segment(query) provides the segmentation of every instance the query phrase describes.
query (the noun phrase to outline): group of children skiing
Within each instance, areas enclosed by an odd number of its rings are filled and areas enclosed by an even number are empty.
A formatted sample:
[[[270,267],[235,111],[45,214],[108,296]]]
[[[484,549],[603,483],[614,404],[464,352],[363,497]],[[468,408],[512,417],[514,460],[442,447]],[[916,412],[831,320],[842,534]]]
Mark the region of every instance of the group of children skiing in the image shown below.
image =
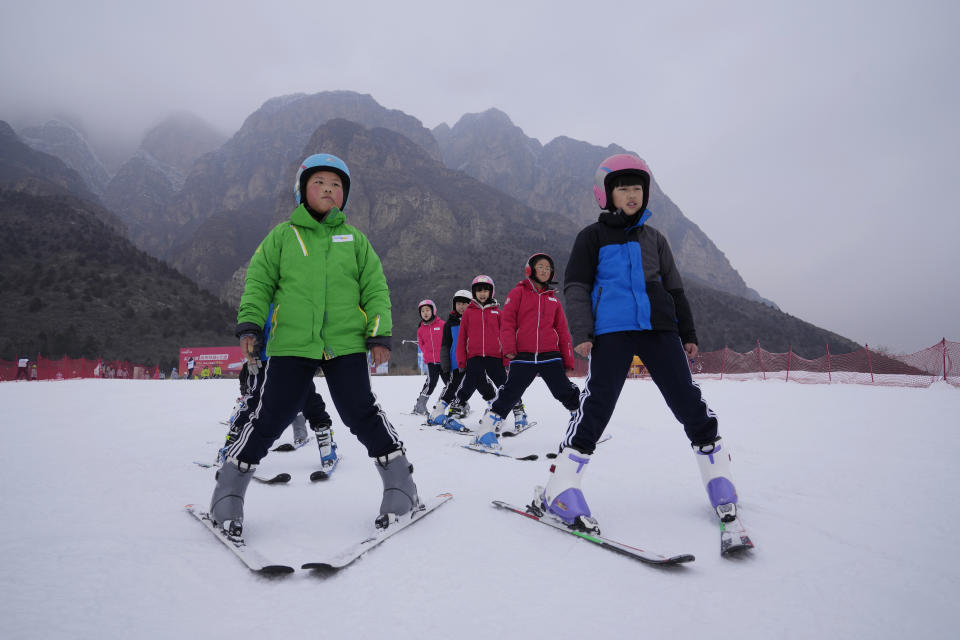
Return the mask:
[[[570,412],[570,419],[544,486],[537,487],[530,508],[580,531],[599,532],[580,485],[596,446],[613,413],[634,355],[638,355],[690,440],[711,504],[723,524],[736,525],[738,497],[729,470],[730,458],[721,444],[716,416],[705,403],[686,363],[698,350],[693,318],[669,245],[662,234],[647,224],[651,172],[641,158],[623,153],[604,160],[595,173],[594,195],[602,211],[598,220],[578,233],[563,277],[566,314],[554,288],[556,273],[553,257],[535,252],[523,266],[524,278],[509,292],[502,307],[494,296],[494,281],[479,274],[468,289],[456,290],[446,322],[439,317],[436,303],[429,299],[419,302],[418,344],[427,366],[427,377],[413,409],[434,424],[463,432],[471,394],[478,390],[487,404],[472,445],[498,450],[506,417],[513,411],[515,431],[528,424],[521,395],[539,375],[553,396]],[[225,445],[208,516],[228,537],[242,537],[244,495],[254,469],[295,416],[304,412],[318,436],[330,427],[312,381],[318,369],[324,373],[331,398],[344,425],[364,445],[383,482],[383,495],[375,525],[385,529],[423,509],[403,442],[371,391],[367,351],[376,365],[389,359],[392,323],[388,288],[379,258],[364,233],[347,223],[344,214],[351,183],[348,166],[336,156],[322,153],[306,158],[297,173],[294,188],[297,205],[289,220],[273,228],[251,258],[238,314],[237,336],[255,376]],[[590,362],[582,391],[569,379],[576,353]],[[426,406],[440,379],[444,390],[430,413]]]

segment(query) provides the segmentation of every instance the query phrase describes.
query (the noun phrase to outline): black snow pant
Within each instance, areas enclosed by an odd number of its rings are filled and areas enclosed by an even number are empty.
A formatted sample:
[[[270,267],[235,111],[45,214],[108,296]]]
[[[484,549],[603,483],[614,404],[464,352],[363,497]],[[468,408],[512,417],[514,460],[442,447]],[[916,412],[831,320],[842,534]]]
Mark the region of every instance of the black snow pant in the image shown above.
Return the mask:
[[[566,375],[561,358],[545,362],[515,361],[511,362],[505,383],[499,389],[490,411],[503,418],[522,399],[522,395],[538,374],[542,377],[552,395],[569,411],[576,411],[579,406],[580,390]]]
[[[432,394],[437,384],[438,379],[442,379],[442,380],[446,386],[449,382],[450,375],[442,373],[441,365],[438,363],[427,363],[427,376],[420,394],[428,396]]]
[[[476,356],[467,360],[464,376],[455,395],[456,402],[462,405],[467,402],[476,390],[480,391],[481,395],[485,401],[492,401],[496,396],[496,388],[501,386],[505,381],[507,376],[500,357]]]
[[[259,399],[259,388],[263,378],[262,368],[256,375],[250,375],[247,362],[244,362],[239,375],[240,390],[244,400],[244,406],[234,421],[234,425],[240,425],[245,424],[245,419],[256,403],[253,399],[255,395]],[[301,411],[310,424],[312,429],[316,430],[320,425],[330,425],[330,417],[326,409],[325,403],[321,395],[317,392],[314,382],[312,389],[308,394]]]
[[[603,334],[596,337],[590,357],[585,386],[580,396],[580,407],[570,422],[561,447],[572,447],[586,454],[592,454],[613,413],[635,353],[640,357],[673,414],[682,425],[690,442],[697,445],[713,442],[717,437],[718,423],[715,415],[703,399],[700,389],[692,379],[687,358],[678,334],[667,331],[630,331]]]
[[[357,353],[326,360],[320,360],[290,356],[274,356],[268,359],[260,374],[262,378],[249,402],[250,408],[237,422],[237,438],[228,446],[227,455],[245,463],[258,464],[293,419],[306,405],[311,393],[316,393],[313,378],[318,367],[323,371],[332,400],[342,421],[366,448],[369,456],[379,457],[402,448],[403,443],[372,393],[366,353]],[[305,416],[313,423],[310,414]]]
[[[440,400],[449,404],[455,400],[456,392],[462,381],[465,373],[459,369],[454,369],[449,375],[449,380],[441,394]]]

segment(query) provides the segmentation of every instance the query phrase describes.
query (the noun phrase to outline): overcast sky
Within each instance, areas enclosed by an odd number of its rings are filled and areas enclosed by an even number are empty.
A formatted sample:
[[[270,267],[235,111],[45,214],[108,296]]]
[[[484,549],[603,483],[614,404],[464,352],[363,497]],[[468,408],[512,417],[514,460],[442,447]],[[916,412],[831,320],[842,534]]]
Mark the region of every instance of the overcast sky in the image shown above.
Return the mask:
[[[401,109],[430,127],[494,107],[506,112],[516,125],[545,144],[561,134],[599,145],[618,143],[643,155],[666,193],[711,237],[750,286],[789,313],[863,343],[909,353],[946,338],[960,341],[960,217],[954,192],[960,181],[960,2],[855,1],[538,2],[381,2],[113,1],[7,0],[0,9],[0,118],[16,124],[54,112],[78,114],[92,137],[109,130],[133,138],[174,110],[192,111],[231,135],[266,99],[282,94],[342,89],[369,93],[384,107]]]

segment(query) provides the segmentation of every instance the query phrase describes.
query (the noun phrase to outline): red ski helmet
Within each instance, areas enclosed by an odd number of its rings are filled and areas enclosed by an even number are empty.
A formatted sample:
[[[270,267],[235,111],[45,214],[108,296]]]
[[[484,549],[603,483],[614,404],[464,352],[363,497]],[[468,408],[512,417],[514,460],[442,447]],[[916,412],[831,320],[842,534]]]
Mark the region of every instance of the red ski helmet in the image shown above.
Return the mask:
[[[637,156],[629,154],[618,154],[606,158],[598,167],[595,173],[593,191],[600,208],[612,211],[612,201],[611,194],[616,178],[626,175],[634,175],[641,179],[644,191],[642,212],[646,207],[649,200],[649,191],[651,176],[651,172],[647,164]]]

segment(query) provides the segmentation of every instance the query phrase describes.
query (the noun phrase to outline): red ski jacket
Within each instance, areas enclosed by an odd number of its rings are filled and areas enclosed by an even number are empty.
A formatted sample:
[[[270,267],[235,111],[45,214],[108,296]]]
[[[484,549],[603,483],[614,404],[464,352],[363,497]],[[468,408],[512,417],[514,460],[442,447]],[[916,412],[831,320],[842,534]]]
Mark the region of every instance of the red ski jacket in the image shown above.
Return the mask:
[[[438,317],[434,317],[429,323],[420,322],[417,332],[418,345],[423,355],[424,363],[440,363],[441,344],[443,335],[444,321]]]
[[[495,299],[491,299],[483,306],[474,298],[464,311],[461,320],[459,336],[457,343],[457,361],[459,367],[464,368],[468,358],[481,356],[496,357],[502,357],[503,353],[500,342],[500,308]]]
[[[503,307],[501,318],[500,340],[504,354],[515,354],[524,359],[532,357],[533,361],[541,361],[561,357],[565,369],[574,369],[574,355],[571,337],[561,303],[556,296],[556,291],[548,287],[539,291],[528,278],[517,284],[510,292]]]

